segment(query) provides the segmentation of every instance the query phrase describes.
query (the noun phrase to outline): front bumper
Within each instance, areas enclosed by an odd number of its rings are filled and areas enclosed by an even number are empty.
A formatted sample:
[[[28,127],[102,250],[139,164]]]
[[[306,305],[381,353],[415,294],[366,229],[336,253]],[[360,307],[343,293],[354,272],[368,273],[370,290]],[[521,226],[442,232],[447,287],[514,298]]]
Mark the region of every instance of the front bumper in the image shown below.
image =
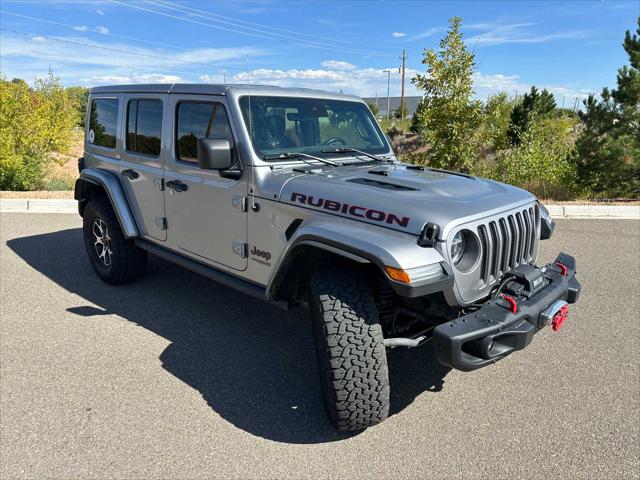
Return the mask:
[[[529,298],[525,295],[492,298],[477,309],[452,321],[442,324],[435,328],[433,335],[433,345],[437,359],[446,366],[464,371],[471,371],[495,363],[515,351],[523,349],[531,342],[533,335],[546,325],[553,323],[554,330],[559,328],[566,317],[566,305],[577,302],[580,294],[581,287],[575,276],[576,270],[575,259],[569,255],[561,253],[554,262],[540,268],[547,285]]]

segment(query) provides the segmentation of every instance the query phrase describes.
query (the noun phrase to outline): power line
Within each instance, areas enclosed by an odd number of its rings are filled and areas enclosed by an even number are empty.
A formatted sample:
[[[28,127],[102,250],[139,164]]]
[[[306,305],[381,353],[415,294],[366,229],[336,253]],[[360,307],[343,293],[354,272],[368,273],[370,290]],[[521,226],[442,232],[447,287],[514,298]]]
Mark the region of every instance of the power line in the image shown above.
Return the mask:
[[[9,15],[22,18],[34,20],[50,24],[66,27],[82,33],[91,33],[106,36],[147,43],[149,44],[189,51],[190,49],[183,47],[154,41],[123,35],[112,33],[111,32],[105,33],[90,29],[84,30],[79,30],[77,25],[69,24],[47,19],[20,14],[3,10],[0,13],[4,15]]]
[[[163,60],[169,60],[175,62],[204,66],[221,67],[227,69],[233,69],[241,71],[246,70],[238,67],[230,67],[225,65],[191,61],[170,57],[136,52],[129,50],[98,45],[82,42],[75,40],[57,38],[41,34],[28,33],[4,28],[0,28],[0,31],[3,31],[30,37],[42,37],[53,41],[99,49],[104,50],[151,58]]]
[[[63,39],[37,33],[29,33],[0,27],[0,31],[4,31],[29,37],[41,37],[50,40],[63,43],[110,51],[151,58],[155,59],[166,60],[201,66],[211,66],[227,70],[233,70],[245,73],[251,73],[251,70],[247,71],[247,68],[233,67],[226,65],[196,62],[169,57],[142,53],[119,48],[110,47],[77,41],[78,40]],[[366,79],[377,73],[382,74],[384,70],[380,69],[373,72],[364,72],[360,74],[337,74],[336,72],[327,70],[329,74],[324,77],[299,77],[300,80],[315,81],[313,80],[335,81],[351,79]],[[122,68],[147,68],[144,66],[122,65]],[[173,69],[167,69],[166,72],[171,73],[171,72],[180,73]],[[90,60],[83,62],[91,64]],[[253,68],[254,72],[261,70]],[[297,70],[303,72],[305,70]],[[152,69],[156,67],[149,67]]]
[[[170,2],[166,0],[157,0],[155,3],[161,5],[166,4],[195,12],[204,14],[210,17],[214,17],[232,21],[236,23],[259,27],[268,31],[277,31],[292,34],[298,36],[308,37],[320,40],[326,43],[326,37],[275,27],[253,22],[251,22],[206,11],[186,6],[181,4]],[[361,42],[356,42],[338,39],[332,39],[332,42],[361,46]],[[148,3],[154,3],[154,2],[145,1]]]
[[[143,0],[145,3],[186,14],[203,18],[212,21],[235,27],[254,31],[268,35],[275,36],[285,40],[295,40],[299,42],[303,42],[306,46],[310,46],[320,48],[328,48],[334,51],[339,49],[348,53],[355,53],[380,56],[393,56],[390,54],[360,49],[355,49],[351,47],[337,47],[332,43],[323,42],[294,38],[290,35],[285,34],[281,34],[265,29],[270,27],[257,28],[240,25],[237,20],[231,22],[217,19],[211,17],[217,15],[200,10],[165,1],[160,2],[147,0]],[[171,7],[164,4],[174,5],[177,7]],[[222,17],[226,19],[231,17]]]
[[[155,5],[190,15],[204,18],[210,21],[216,21],[220,23],[230,24],[236,28],[232,28],[200,21],[155,10],[115,0],[109,0],[113,3],[171,18],[220,30],[227,31],[239,34],[291,44],[297,44],[306,47],[317,48],[338,52],[357,54],[371,56],[396,56],[392,54],[360,50],[344,47],[337,47],[334,45],[300,39],[293,38],[289,36],[277,34],[270,32],[255,33],[247,31],[238,30],[238,28],[248,28],[213,19],[199,14],[195,14],[186,10],[166,6],[149,2]]]

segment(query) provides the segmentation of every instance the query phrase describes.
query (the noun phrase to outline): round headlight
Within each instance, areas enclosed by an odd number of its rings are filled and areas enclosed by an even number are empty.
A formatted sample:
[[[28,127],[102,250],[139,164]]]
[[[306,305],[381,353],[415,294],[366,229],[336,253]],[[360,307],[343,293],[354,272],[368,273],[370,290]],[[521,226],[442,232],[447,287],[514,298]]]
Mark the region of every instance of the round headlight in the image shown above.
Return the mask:
[[[450,244],[450,253],[452,265],[460,272],[466,273],[471,271],[477,263],[480,257],[480,245],[476,235],[470,230],[464,229],[457,232],[453,237]]]
[[[463,256],[465,248],[465,237],[462,231],[457,232],[453,238],[451,245],[451,250],[450,250],[452,262],[455,266],[459,263]]]

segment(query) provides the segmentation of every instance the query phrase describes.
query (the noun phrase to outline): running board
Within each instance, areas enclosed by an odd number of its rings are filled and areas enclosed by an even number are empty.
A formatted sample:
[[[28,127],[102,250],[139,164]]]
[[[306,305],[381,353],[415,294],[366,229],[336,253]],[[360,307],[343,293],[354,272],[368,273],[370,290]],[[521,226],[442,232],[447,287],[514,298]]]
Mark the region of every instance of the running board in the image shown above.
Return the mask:
[[[150,253],[189,270],[229,287],[258,299],[266,301],[266,292],[265,288],[234,276],[230,274],[206,265],[168,250],[165,248],[144,240],[136,239],[134,242],[136,246]],[[280,306],[277,302],[276,305]]]

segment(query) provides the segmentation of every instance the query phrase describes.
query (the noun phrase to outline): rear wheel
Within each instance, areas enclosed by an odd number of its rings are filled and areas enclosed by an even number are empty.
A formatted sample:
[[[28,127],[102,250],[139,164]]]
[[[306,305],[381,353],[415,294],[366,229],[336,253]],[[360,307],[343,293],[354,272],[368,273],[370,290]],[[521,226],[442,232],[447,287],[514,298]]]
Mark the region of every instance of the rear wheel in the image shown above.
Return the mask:
[[[333,269],[312,273],[310,281],[310,305],[324,401],[329,418],[339,431],[358,431],[385,420],[389,413],[389,386],[387,362],[381,327],[378,320],[378,313],[371,290],[366,281],[359,274],[347,270]]]
[[[146,252],[136,247],[132,240],[125,238],[119,223],[111,206],[107,199],[103,197],[98,197],[91,200],[84,211],[83,222],[83,230],[85,246],[92,266],[100,278],[107,283],[115,285],[128,283],[140,277],[144,272],[147,260]]]

